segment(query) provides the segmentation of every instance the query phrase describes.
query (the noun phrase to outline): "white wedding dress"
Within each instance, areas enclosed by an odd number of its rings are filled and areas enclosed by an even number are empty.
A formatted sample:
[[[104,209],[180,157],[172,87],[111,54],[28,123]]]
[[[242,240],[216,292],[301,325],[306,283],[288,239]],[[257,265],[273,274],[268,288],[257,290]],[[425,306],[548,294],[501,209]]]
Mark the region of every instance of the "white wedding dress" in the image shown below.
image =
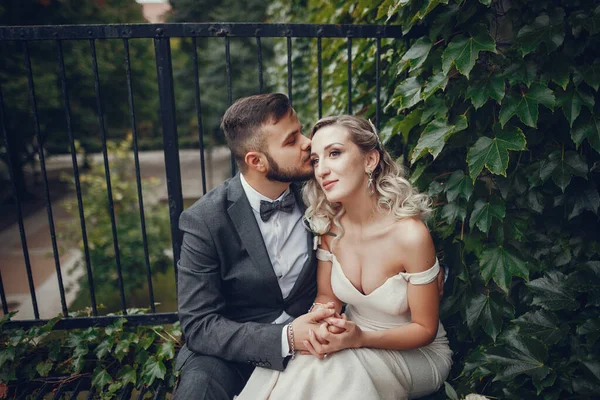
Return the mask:
[[[407,350],[388,350],[365,348],[343,350],[322,360],[310,355],[298,355],[290,361],[283,372],[262,368],[256,368],[247,384],[236,400],[259,400],[358,399],[362,400],[391,399],[396,400],[420,397],[437,391],[448,376],[452,361],[445,330],[440,322],[437,336],[431,344],[417,349]],[[336,297],[346,304],[346,315],[364,331],[382,330],[410,323],[411,319],[407,296],[408,282],[416,285],[429,283],[436,279],[439,269],[438,260],[429,270],[418,273],[401,273],[391,277],[367,296],[357,290],[345,275],[334,254],[318,248],[317,259],[332,262],[331,284]]]

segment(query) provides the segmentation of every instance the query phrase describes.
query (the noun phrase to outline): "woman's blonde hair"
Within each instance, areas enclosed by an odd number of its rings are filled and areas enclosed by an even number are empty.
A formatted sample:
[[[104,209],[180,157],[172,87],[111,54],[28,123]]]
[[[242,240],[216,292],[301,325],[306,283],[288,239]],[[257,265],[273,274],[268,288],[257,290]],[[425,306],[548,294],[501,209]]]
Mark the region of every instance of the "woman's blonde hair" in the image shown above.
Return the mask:
[[[428,195],[419,193],[405,177],[404,168],[397,164],[383,146],[375,128],[369,120],[359,117],[348,115],[321,118],[311,129],[310,136],[311,140],[319,129],[333,125],[341,126],[349,132],[350,140],[359,147],[360,151],[364,154],[376,149],[380,155],[379,162],[372,172],[373,182],[373,193],[377,198],[377,203],[380,210],[391,213],[399,220],[404,218],[416,216],[424,220],[429,216],[432,210],[432,202]],[[335,237],[334,242],[340,238],[344,232],[339,221],[345,211],[340,203],[332,203],[327,200],[324,192],[314,177],[303,187],[303,200],[308,207],[303,218],[313,232],[318,235],[323,235],[330,231],[332,222],[338,229],[340,234]]]

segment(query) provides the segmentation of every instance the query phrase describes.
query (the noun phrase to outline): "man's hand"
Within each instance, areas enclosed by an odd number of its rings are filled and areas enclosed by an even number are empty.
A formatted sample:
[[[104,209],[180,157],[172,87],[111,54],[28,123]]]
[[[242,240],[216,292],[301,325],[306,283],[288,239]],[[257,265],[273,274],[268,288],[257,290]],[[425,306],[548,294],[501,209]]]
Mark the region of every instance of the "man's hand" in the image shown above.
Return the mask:
[[[322,322],[326,319],[335,315],[335,308],[319,307],[312,311],[297,318],[292,323],[292,328],[294,336],[294,347],[296,351],[308,350],[303,343],[309,339],[309,330],[317,330]]]
[[[362,330],[353,321],[348,321],[344,313],[341,318],[330,318],[325,322],[320,325],[318,331],[309,330],[309,340],[304,343],[309,352],[321,360],[328,355],[347,348],[356,348],[361,346],[362,336]],[[332,333],[328,328],[333,326],[341,330],[341,333]]]

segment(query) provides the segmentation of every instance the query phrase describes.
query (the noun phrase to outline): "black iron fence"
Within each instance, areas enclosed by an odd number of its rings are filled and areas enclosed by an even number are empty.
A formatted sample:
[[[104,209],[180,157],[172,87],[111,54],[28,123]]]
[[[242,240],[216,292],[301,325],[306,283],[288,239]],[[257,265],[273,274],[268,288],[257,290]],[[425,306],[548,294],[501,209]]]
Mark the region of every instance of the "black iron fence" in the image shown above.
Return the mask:
[[[178,229],[178,219],[183,209],[183,203],[170,38],[191,38],[193,44],[191,58],[194,64],[195,82],[195,102],[203,188],[206,194],[204,133],[202,123],[201,88],[199,84],[197,38],[208,37],[223,41],[227,81],[227,95],[229,104],[233,103],[231,76],[230,37],[256,38],[256,66],[258,73],[257,92],[264,91],[262,38],[287,38],[287,79],[288,95],[293,103],[292,57],[294,38],[317,38],[318,116],[322,117],[322,82],[323,76],[322,53],[322,38],[338,38],[347,40],[348,113],[352,113],[352,39],[372,39],[376,46],[376,124],[379,128],[381,111],[380,96],[380,80],[381,38],[403,38],[400,26],[389,26],[278,24],[222,23],[218,24],[186,23],[181,24],[160,24],[0,27],[0,46],[8,42],[21,52],[29,87],[29,97],[36,137],[42,138],[40,117],[35,88],[35,77],[31,66],[30,43],[36,41],[50,41],[55,43],[66,128],[69,139],[85,264],[90,295],[92,317],[73,317],[69,315],[59,257],[54,220],[42,140],[37,140],[39,160],[44,189],[46,207],[63,316],[55,329],[67,329],[109,325],[119,316],[99,316],[98,312],[85,218],[77,156],[75,149],[69,93],[78,89],[68,82],[63,52],[63,41],[89,41],[89,56],[92,61],[98,124],[100,130],[112,236],[122,313],[127,314],[118,236],[113,198],[102,97],[95,41],[102,39],[122,41],[127,79],[129,111],[130,115],[138,198],[151,314],[126,316],[129,324],[150,324],[171,323],[177,320],[177,312],[163,313],[156,312],[148,251],[137,139],[136,115],[132,85],[129,40],[139,38],[153,39],[161,117],[173,256],[173,262],[177,266],[181,245],[181,235]],[[33,312],[35,319],[9,322],[7,326],[13,325],[25,328],[48,321],[40,318],[23,218],[22,203],[15,180],[14,166],[8,162],[15,207]],[[7,121],[11,116],[5,114],[5,104],[12,100],[4,97],[0,81],[0,125],[7,153],[14,151],[15,144],[9,138]],[[0,273],[0,298],[4,315],[9,312],[2,277]],[[232,158],[232,171],[236,170]]]

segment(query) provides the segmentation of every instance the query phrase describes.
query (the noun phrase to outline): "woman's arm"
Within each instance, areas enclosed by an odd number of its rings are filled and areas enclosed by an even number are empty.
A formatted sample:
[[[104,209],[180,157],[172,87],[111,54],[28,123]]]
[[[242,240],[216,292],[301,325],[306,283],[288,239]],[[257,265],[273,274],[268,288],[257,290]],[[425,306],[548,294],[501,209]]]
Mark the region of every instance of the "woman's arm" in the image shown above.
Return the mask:
[[[332,262],[328,261],[318,260],[317,267],[317,295],[314,302],[316,307],[329,303],[333,303],[336,313],[339,314],[342,308],[342,302],[334,295],[331,283]],[[320,247],[324,250],[329,251],[329,239],[323,239]]]

